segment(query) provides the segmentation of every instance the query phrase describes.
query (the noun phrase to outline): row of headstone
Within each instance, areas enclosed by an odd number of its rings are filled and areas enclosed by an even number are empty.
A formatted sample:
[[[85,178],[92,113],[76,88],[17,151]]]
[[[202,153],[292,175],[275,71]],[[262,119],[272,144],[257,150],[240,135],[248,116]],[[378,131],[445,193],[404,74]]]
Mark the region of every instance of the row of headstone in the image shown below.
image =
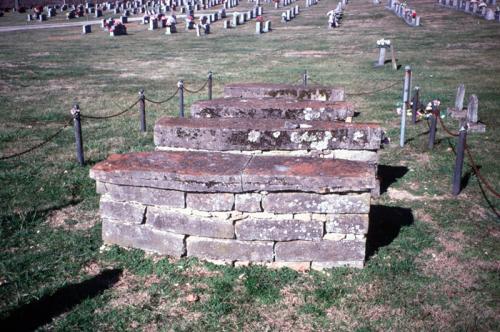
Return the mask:
[[[239,0],[225,0],[224,4],[224,8],[227,9],[233,8],[237,6],[238,6],[239,2]]]
[[[138,15],[146,13],[148,15],[162,14],[174,10],[178,7],[181,7],[181,14],[191,13],[197,10],[201,10],[224,4],[224,9],[236,7],[239,3],[239,0],[152,0],[150,1],[139,0],[127,1],[104,2],[99,4],[95,4],[88,2],[84,5],[83,4],[75,5],[69,5],[65,4],[61,5],[35,6],[34,13],[27,16],[27,21],[37,20],[44,21],[57,15],[57,9],[61,12],[66,12],[67,19],[72,19],[92,14],[97,18],[102,17],[106,11],[112,11],[114,15],[122,14],[122,16]]]
[[[306,0],[305,5],[306,9],[308,7],[314,6],[312,5],[316,5],[318,4],[318,0]]]
[[[439,5],[443,6],[467,13],[475,15],[482,17],[487,20],[494,20],[500,23],[500,10],[497,6],[495,9],[488,7],[488,5],[496,6],[496,0],[490,0],[477,2],[473,2],[468,0],[436,0]]]
[[[402,2],[398,0],[388,0],[387,8],[394,12],[397,16],[401,18],[409,25],[413,27],[417,27],[420,26],[420,16],[418,16],[416,10],[410,9],[406,2]]]
[[[296,0],[281,0],[281,4],[283,8],[284,7],[292,4],[296,2]],[[276,9],[279,8],[280,4],[280,0],[276,0],[278,1],[275,1],[275,7]]]
[[[280,20],[284,23],[286,23],[290,21],[298,15],[300,11],[298,5],[296,5],[296,6],[283,12],[281,16],[282,20]]]
[[[225,24],[222,26],[226,29],[231,28],[235,28],[239,25],[241,25],[250,20],[259,17],[261,17],[263,13],[263,9],[260,5],[247,12],[240,13],[238,12],[234,12],[233,15],[231,22],[229,20],[225,20],[223,24]]]

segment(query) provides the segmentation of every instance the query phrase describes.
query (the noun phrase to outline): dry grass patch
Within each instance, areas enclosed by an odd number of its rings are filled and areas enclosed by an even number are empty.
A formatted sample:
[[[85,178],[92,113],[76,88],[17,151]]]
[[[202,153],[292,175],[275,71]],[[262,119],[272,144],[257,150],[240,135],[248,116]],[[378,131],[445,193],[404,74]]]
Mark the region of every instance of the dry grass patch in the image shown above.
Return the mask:
[[[62,228],[66,230],[86,230],[91,228],[95,226],[100,220],[99,211],[89,210],[85,210],[81,209],[80,205],[73,205],[57,210],[51,211],[47,219],[47,223],[50,227],[57,228]]]

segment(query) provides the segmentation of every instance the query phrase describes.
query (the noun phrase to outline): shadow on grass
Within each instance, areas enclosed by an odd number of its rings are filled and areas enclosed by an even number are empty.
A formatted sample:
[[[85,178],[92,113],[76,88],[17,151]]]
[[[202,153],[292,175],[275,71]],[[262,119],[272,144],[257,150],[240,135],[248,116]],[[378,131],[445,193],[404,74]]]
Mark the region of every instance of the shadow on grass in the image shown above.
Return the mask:
[[[397,179],[401,178],[408,172],[408,168],[404,166],[398,166],[378,165],[377,174],[378,179],[379,177],[380,183],[380,194],[387,192],[388,187],[392,184],[397,181]]]
[[[0,321],[0,326],[6,331],[32,331],[52,321],[53,318],[71,309],[85,300],[85,299],[92,298],[100,294],[105,290],[111,287],[119,280],[122,273],[122,269],[111,269],[104,271],[92,278],[77,284],[72,284],[62,287],[53,294],[44,296],[38,300],[21,306],[12,310],[6,318]]]
[[[370,208],[369,221],[369,227],[367,237],[367,241],[366,258],[367,260],[377,252],[379,248],[389,245],[399,234],[401,227],[412,225],[414,221],[412,210],[407,208],[377,205],[372,205]]]

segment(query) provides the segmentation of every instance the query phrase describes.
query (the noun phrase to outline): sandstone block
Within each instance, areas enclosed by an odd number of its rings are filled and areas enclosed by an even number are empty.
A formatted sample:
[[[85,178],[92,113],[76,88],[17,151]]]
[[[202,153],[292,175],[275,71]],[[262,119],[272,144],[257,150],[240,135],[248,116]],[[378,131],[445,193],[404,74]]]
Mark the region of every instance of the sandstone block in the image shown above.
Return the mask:
[[[132,223],[139,224],[143,223],[145,215],[146,206],[137,203],[125,202],[118,202],[113,200],[107,195],[102,195],[100,201],[100,214],[102,218],[112,219],[123,222],[128,222]]]
[[[326,231],[328,233],[358,234],[365,234],[368,232],[369,220],[368,214],[327,214]]]
[[[102,238],[105,243],[114,244],[126,247],[137,248],[175,257],[179,257],[185,255],[184,235],[173,234],[168,232],[164,232],[156,230],[147,225],[139,225],[120,223],[115,222],[107,219],[103,219],[102,226]]]
[[[184,193],[180,191],[167,190],[154,188],[140,187],[115,185],[110,183],[106,183],[98,181],[96,184],[96,188],[97,192],[103,194],[107,193],[113,200],[122,201],[133,201],[149,205],[161,205],[178,208],[184,208],[185,204],[184,199]]]
[[[344,233],[328,233],[324,235],[323,239],[325,240],[336,241],[340,241],[346,239],[347,235]]]
[[[345,95],[344,88],[340,87],[325,87],[315,86],[305,87],[296,85],[265,83],[235,83],[231,84],[227,84],[224,89],[224,97],[250,98],[269,97],[274,97],[294,99],[342,101],[345,99]]]
[[[251,157],[233,154],[193,152],[156,152],[143,152],[111,155],[108,159],[97,164],[90,170],[90,177],[98,181],[121,185],[154,187],[164,189],[199,192],[241,192],[241,173]]]
[[[272,119],[295,120],[325,120],[332,121],[336,120],[343,121],[354,115],[354,110],[352,104],[344,102],[337,102],[310,100],[288,100],[269,98],[250,99],[232,98],[222,98],[209,100],[199,101],[192,104],[191,109],[191,116],[194,118],[228,118],[251,119]]]
[[[188,193],[186,197],[186,204],[188,208],[193,209],[205,211],[230,211],[233,209],[234,201],[234,194],[228,193]]]
[[[353,261],[364,260],[365,256],[365,241],[333,241],[323,240],[321,241],[300,241],[280,242],[276,243],[275,249],[276,261],[303,261],[326,262]]]
[[[318,193],[364,191],[370,190],[376,186],[375,168],[367,163],[347,160],[335,160],[319,158],[266,156],[254,156],[243,171],[242,186],[244,191],[305,191]],[[298,213],[299,211],[292,211]]]
[[[335,194],[322,194],[300,193],[271,193],[263,198],[263,207],[265,211],[277,213],[301,213],[305,212],[322,213],[368,213],[370,208],[370,193],[341,195]]]
[[[90,176],[97,181],[120,185],[145,187],[192,192],[215,192],[236,193],[262,191],[303,191],[323,193],[334,192],[368,191],[376,187],[375,168],[367,163],[345,160],[330,160],[319,158],[267,156],[253,156],[211,152],[175,151],[164,152],[163,151],[132,153],[120,155],[112,155],[106,160],[95,165],[90,172]]]
[[[323,236],[323,223],[319,222],[294,220],[253,219],[246,219],[236,222],[235,227],[236,237],[240,240],[260,240],[279,241],[302,240],[320,240]]]
[[[262,198],[261,194],[255,193],[247,193],[243,194],[235,194],[235,210],[243,212],[262,212],[261,202]]]
[[[224,240],[190,236],[186,239],[187,247],[187,255],[197,257],[203,259],[228,260],[271,261],[273,260],[273,242],[255,241]]]
[[[207,237],[220,238],[234,238],[234,227],[232,222],[227,220],[222,220],[214,218],[206,218],[190,215],[175,211],[170,211],[159,208],[152,207],[148,209],[147,214],[146,223],[156,229],[169,232],[181,234],[195,235]]]

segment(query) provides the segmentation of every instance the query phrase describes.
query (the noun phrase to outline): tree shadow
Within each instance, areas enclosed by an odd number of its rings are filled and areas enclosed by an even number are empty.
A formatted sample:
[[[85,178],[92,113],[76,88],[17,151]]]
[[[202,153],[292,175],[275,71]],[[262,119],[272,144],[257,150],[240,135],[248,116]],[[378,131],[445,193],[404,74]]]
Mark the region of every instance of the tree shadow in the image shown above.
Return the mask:
[[[404,166],[398,166],[378,165],[377,174],[378,179],[379,177],[380,183],[380,195],[386,192],[388,188],[392,183],[396,182],[397,179],[401,178],[408,172],[408,168]]]
[[[4,331],[32,331],[52,321],[53,318],[63,313],[68,311],[85,300],[99,295],[105,290],[110,288],[119,280],[122,273],[122,269],[108,269],[88,280],[75,284],[70,284],[59,289],[53,295],[46,295],[35,301],[21,306],[12,310],[5,319],[0,320],[0,325]]]
[[[399,234],[401,227],[408,226],[414,223],[414,218],[411,209],[397,207],[377,205],[372,205],[370,209],[369,220],[369,227],[367,237],[366,260],[370,259],[378,250],[380,248],[389,245]]]

